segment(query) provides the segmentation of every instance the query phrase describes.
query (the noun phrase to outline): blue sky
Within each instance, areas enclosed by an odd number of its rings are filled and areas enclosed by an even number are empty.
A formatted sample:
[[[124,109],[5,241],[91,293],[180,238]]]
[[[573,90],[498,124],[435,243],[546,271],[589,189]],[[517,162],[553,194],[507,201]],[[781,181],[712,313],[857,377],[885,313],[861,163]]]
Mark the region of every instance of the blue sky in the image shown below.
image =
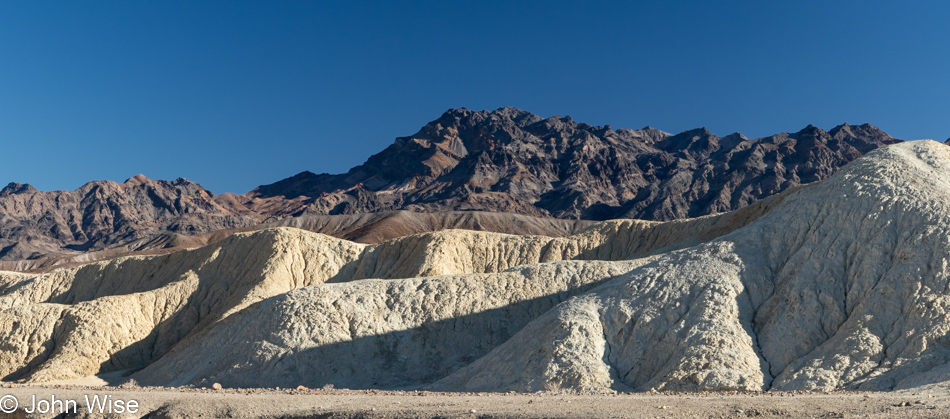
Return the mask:
[[[720,136],[738,131],[752,137],[799,130],[809,123],[827,129],[843,122],[875,124],[896,137],[946,139],[950,134],[950,39],[947,35],[950,7],[947,2],[803,1],[481,2],[185,1],[0,2],[0,182],[30,183],[43,190],[73,189],[90,180],[122,180],[139,173],[158,179],[190,178],[215,192],[242,192],[304,171],[339,173],[361,163],[400,136],[410,135],[449,108],[492,109],[512,105],[544,116],[565,115],[593,124],[636,129],[648,125],[673,133],[704,126]]]

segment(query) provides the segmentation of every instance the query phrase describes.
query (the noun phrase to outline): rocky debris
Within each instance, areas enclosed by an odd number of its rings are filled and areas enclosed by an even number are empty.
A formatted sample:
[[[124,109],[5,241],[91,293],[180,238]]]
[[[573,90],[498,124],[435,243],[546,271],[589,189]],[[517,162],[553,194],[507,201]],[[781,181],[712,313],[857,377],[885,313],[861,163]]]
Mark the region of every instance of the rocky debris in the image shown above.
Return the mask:
[[[702,128],[673,135],[648,127],[638,130],[593,126],[557,116],[546,119],[512,107],[491,111],[450,110],[412,136],[397,138],[394,144],[343,175],[302,173],[273,184],[262,186],[231,203],[237,212],[263,207],[270,216],[305,213],[324,214],[364,213],[398,209],[429,212],[474,209],[573,219],[634,218],[652,220],[672,220],[732,210],[797,185],[825,179],[838,168],[869,151],[898,141],[872,125],[840,125],[827,132],[811,125],[796,133],[786,133],[750,140],[737,133],[721,138]]]
[[[788,191],[731,213],[670,222],[619,220],[595,224],[577,235],[560,238],[449,230],[365,245],[289,228],[237,234],[210,246],[164,256],[124,258],[41,275],[0,272],[0,377],[6,381],[47,382],[123,370],[137,371],[128,378],[144,385],[307,388],[327,387],[449,390],[453,391],[592,392],[640,391],[883,390],[917,388],[950,381],[950,306],[947,295],[950,284],[950,149],[929,140],[889,146],[855,161],[826,181]]]

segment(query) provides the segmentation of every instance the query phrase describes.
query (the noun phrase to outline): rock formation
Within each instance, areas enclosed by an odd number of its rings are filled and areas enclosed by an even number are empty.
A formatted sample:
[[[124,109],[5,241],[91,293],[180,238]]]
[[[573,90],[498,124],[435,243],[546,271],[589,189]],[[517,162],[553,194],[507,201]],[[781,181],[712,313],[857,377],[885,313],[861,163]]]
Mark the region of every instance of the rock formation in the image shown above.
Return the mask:
[[[618,220],[594,224],[578,234],[560,238],[452,230],[403,237],[370,246],[286,227],[236,234],[206,247],[167,255],[126,257],[45,274],[0,273],[0,380],[46,382],[124,370],[139,384],[294,387],[419,388],[459,391],[533,391],[551,389],[588,392],[674,390],[897,389],[950,380],[950,176],[950,149],[933,141],[915,141],[875,150],[822,182],[793,189],[730,213],[669,222]]]
[[[752,141],[737,133],[721,138],[702,128],[671,135],[649,127],[637,130],[593,126],[557,116],[546,119],[511,107],[492,111],[450,110],[414,135],[397,139],[395,143],[345,174],[334,175],[305,172],[273,184],[261,186],[233,203],[236,212],[249,208],[267,208],[270,214],[283,215],[303,213],[330,214],[362,213],[396,209],[433,212],[477,209],[562,218],[601,220],[615,218],[671,220],[733,210],[796,185],[818,181],[831,175],[837,168],[878,147],[898,141],[870,124],[856,126],[843,124],[827,132],[811,125],[794,134],[782,133]]]
[[[206,244],[233,232],[276,225],[323,226],[313,230],[343,238],[373,241],[448,227],[526,234],[560,236],[577,230],[569,224],[536,220],[542,218],[601,220],[613,218],[671,220],[733,210],[797,185],[825,179],[842,165],[875,148],[898,141],[871,125],[841,125],[827,132],[811,126],[792,134],[784,133],[753,140],[734,134],[721,138],[702,128],[672,135],[650,128],[634,130],[592,126],[563,117],[543,118],[511,107],[492,111],[450,110],[411,137],[398,138],[395,143],[343,175],[303,173],[242,195],[224,194],[216,196],[189,180],[155,181],[138,175],[121,184],[107,181],[91,182],[74,191],[40,192],[28,185],[12,183],[0,191],[0,269],[27,270],[66,266],[137,252],[153,252]],[[536,217],[532,220],[512,216],[408,215],[397,210],[437,214],[449,211],[501,212]],[[349,215],[349,218],[319,218],[324,215]]]
[[[172,181],[157,181],[138,175],[121,184],[109,181],[90,182],[73,191],[41,192],[29,185],[11,183],[0,191],[0,260],[34,259],[41,256],[56,253],[78,253],[124,245],[165,233],[188,235],[251,225],[259,223],[256,218],[233,214],[215,202],[213,195],[196,183],[183,179]]]

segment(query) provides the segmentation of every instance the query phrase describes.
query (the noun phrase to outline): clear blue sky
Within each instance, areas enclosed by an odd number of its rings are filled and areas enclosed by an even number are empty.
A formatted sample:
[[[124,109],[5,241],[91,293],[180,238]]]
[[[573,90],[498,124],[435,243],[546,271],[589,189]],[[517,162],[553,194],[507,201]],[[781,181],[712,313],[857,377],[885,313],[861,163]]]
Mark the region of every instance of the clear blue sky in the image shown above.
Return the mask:
[[[556,114],[597,125],[638,128],[648,125],[673,133],[702,126],[721,136],[737,131],[753,137],[798,130],[810,123],[828,130],[841,122],[871,123],[902,139],[950,137],[950,7],[947,2],[819,1],[667,1],[615,2],[489,1],[375,2],[21,1],[0,1],[0,183],[28,182],[43,190],[73,189],[92,179],[122,180],[139,173],[162,180],[185,176],[216,192],[245,192],[303,171],[339,173],[361,163],[400,136],[410,135],[449,108],[492,109],[512,105],[547,117]]]

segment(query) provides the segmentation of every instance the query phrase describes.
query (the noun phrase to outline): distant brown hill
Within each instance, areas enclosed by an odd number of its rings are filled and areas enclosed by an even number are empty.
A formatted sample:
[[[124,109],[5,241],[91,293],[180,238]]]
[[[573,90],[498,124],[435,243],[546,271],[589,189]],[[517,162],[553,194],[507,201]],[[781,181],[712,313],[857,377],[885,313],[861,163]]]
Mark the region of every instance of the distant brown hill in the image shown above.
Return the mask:
[[[546,119],[518,109],[504,108],[494,111],[450,110],[412,136],[398,138],[392,145],[346,173],[335,175],[304,172],[242,195],[224,194],[216,196],[190,180],[156,181],[138,175],[121,184],[109,181],[93,181],[73,191],[41,192],[29,185],[12,183],[0,191],[0,262],[0,269],[35,269],[65,262],[76,263],[118,255],[200,245],[227,232],[254,229],[264,225],[295,225],[335,236],[371,242],[402,235],[453,227],[522,234],[567,235],[583,224],[538,221],[543,218],[598,220],[617,218],[669,220],[733,210],[791,187],[824,179],[840,167],[869,151],[899,141],[871,125],[841,125],[827,131],[811,126],[799,131],[750,140],[738,133],[719,138],[703,128],[672,135],[649,127],[637,130],[593,126],[557,116]],[[414,213],[440,213],[462,211],[453,215],[410,215]],[[488,212],[509,214],[468,216],[464,213]],[[349,215],[342,218],[311,218],[328,215]]]
[[[527,216],[518,214],[475,211],[424,213],[405,211],[390,211],[375,213],[336,215],[305,215],[241,227],[221,229],[203,233],[187,235],[168,231],[151,231],[150,235],[144,238],[105,247],[104,249],[84,252],[68,251],[52,251],[27,260],[0,260],[0,270],[40,272],[128,255],[152,255],[169,253],[180,249],[200,247],[217,242],[235,233],[259,230],[276,227],[292,227],[337,237],[360,243],[373,244],[399,237],[448,229],[475,230],[514,234],[560,237],[577,233],[596,222],[584,220],[568,220]]]

